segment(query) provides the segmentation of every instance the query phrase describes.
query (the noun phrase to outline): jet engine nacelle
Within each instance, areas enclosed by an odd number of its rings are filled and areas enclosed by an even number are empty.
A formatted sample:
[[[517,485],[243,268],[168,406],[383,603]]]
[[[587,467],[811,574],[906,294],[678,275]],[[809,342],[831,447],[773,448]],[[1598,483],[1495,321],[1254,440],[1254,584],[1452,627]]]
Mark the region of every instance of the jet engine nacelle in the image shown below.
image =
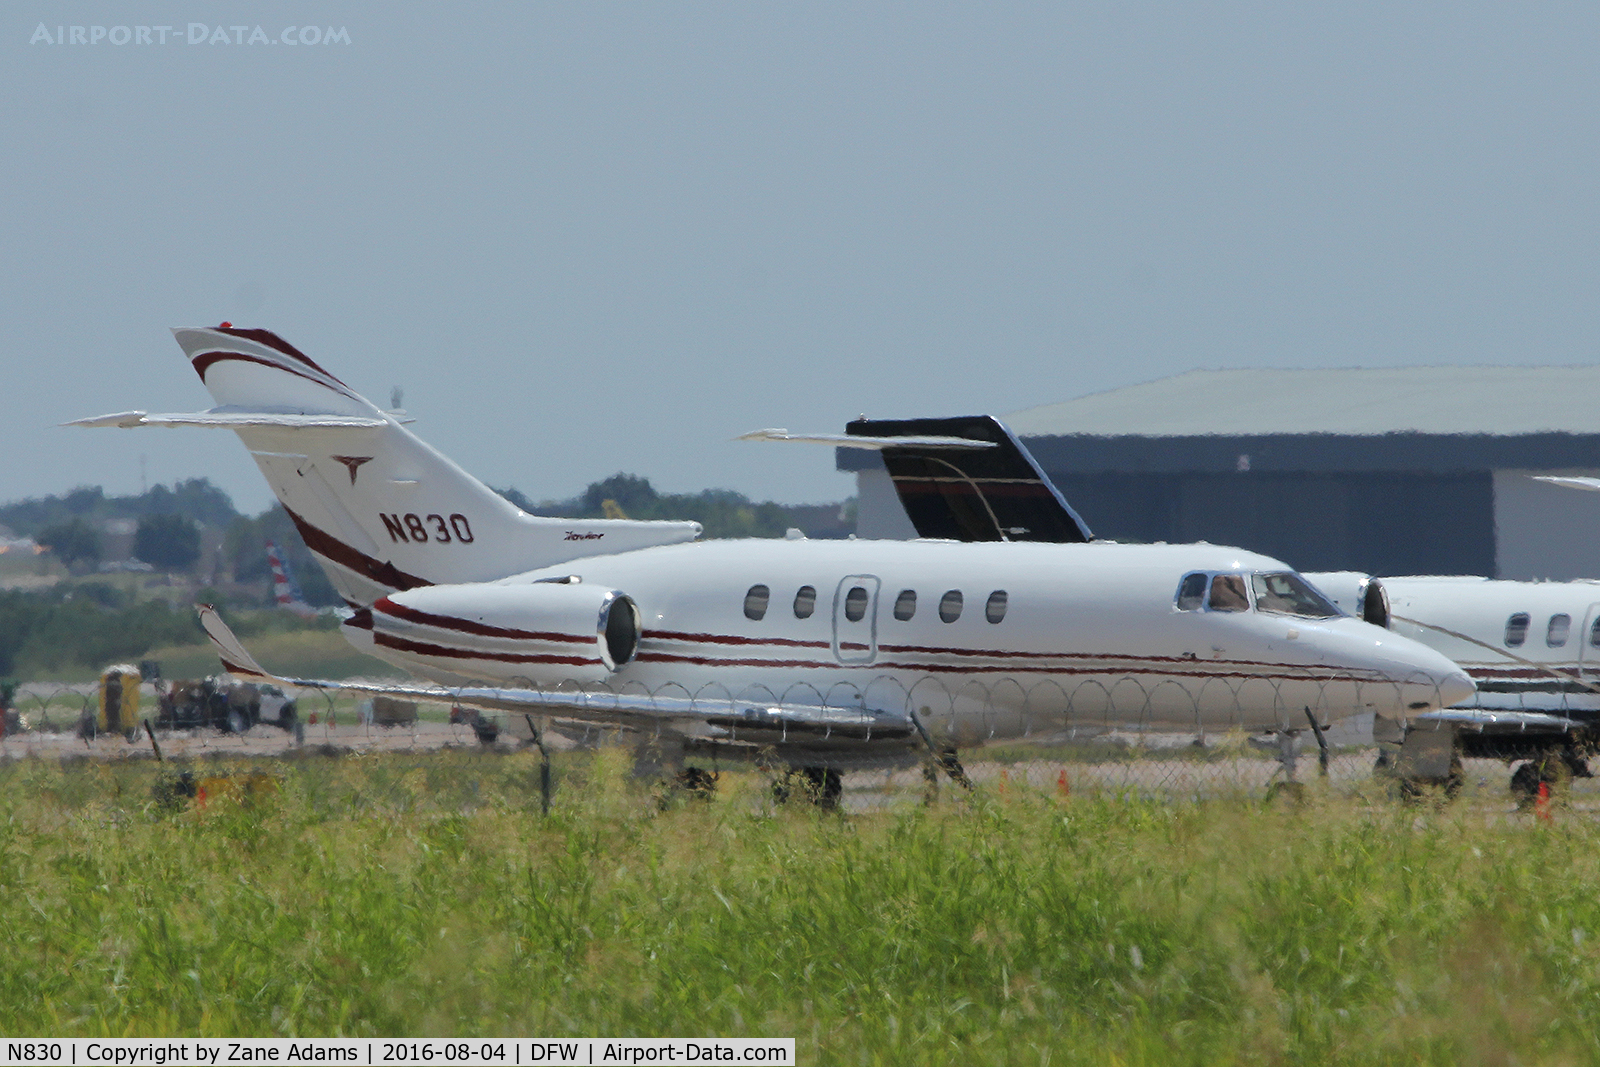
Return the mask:
[[[633,599],[616,590],[573,582],[536,582],[520,584],[464,584],[421,587],[385,596],[344,624],[354,640],[359,630],[370,630],[375,654],[459,676],[489,680],[527,679],[538,683],[547,680],[601,681],[632,660],[638,648],[642,617]]]
[[[1343,571],[1339,572],[1302,572],[1302,576],[1306,578],[1346,613],[1369,623],[1386,629],[1390,628],[1391,614],[1387,592],[1379,579],[1359,572]]]

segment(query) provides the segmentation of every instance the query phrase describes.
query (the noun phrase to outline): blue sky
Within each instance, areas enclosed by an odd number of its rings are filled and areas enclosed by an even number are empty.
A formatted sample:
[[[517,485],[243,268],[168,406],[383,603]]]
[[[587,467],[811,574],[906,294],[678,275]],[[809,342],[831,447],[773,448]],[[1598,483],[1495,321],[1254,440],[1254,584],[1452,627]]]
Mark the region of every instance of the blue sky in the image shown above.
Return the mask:
[[[420,434],[490,483],[557,498],[621,469],[677,491],[716,486],[789,502],[838,499],[853,489],[825,448],[731,443],[737,433],[764,426],[837,432],[847,418],[1010,411],[1202,367],[1590,363],[1600,352],[1597,294],[1597,9],[1591,5],[865,4],[212,5],[193,1],[134,5],[10,3],[0,17],[1,363],[7,372],[0,501],[98,483],[113,492],[206,475],[255,511],[269,495],[235,438],[211,431],[56,429],[67,418],[133,408],[192,411],[210,403],[166,328],[223,321],[274,329],[380,404],[399,385]],[[307,24],[342,31],[332,44],[305,44]],[[138,44],[137,28],[164,26],[169,43]]]

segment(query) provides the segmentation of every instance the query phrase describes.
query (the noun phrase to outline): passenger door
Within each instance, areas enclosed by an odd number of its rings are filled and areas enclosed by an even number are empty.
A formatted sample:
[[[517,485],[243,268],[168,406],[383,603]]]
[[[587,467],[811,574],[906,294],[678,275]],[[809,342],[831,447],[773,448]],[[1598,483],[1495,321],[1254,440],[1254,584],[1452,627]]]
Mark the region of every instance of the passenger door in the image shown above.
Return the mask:
[[[850,575],[841,580],[836,589],[833,608],[833,634],[832,647],[835,657],[841,664],[859,665],[872,663],[876,656],[876,611],[880,582],[875,575]]]
[[[1596,625],[1600,620],[1600,603],[1589,605],[1585,613],[1582,628],[1570,636],[1569,641],[1575,641],[1578,646],[1576,658],[1578,663],[1580,677],[1589,680],[1600,678],[1600,647],[1594,643]]]

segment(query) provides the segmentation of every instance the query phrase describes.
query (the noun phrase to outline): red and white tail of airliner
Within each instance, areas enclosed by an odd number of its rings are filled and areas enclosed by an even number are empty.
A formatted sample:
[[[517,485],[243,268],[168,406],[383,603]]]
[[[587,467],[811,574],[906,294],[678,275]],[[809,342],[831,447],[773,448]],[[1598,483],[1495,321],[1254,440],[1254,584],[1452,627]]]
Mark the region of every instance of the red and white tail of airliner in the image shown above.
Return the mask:
[[[306,602],[296,586],[290,573],[288,561],[275,541],[267,540],[266,545],[269,564],[272,573],[274,597],[278,607],[302,618],[315,618],[320,611]]]

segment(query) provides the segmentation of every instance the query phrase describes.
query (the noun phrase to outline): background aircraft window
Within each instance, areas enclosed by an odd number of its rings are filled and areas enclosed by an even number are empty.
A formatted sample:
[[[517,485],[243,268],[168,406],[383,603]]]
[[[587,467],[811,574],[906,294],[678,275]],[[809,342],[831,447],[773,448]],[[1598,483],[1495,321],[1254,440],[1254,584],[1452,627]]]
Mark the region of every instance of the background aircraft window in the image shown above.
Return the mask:
[[[1334,617],[1340,614],[1339,609],[1329,602],[1299,575],[1293,572],[1255,573],[1251,577],[1257,611],[1288,614],[1316,618]]]
[[[1199,610],[1203,605],[1208,575],[1201,573],[1192,573],[1182,578],[1176,599],[1176,605],[1179,610],[1188,611]]]
[[[745,598],[744,605],[744,613],[749,620],[760,621],[764,616],[767,609],[770,593],[769,588],[762,583],[751,587]]]
[[[864,617],[869,599],[868,593],[863,586],[854,586],[848,592],[845,601],[845,615],[847,620],[851,622],[859,622]]]
[[[800,619],[807,619],[814,613],[816,602],[816,590],[814,586],[806,585],[800,588],[796,595],[793,608],[795,616]]]
[[[907,589],[900,592],[896,600],[893,611],[894,618],[901,621],[909,620],[914,616],[916,609],[917,595],[914,590]]]
[[[950,590],[945,593],[939,604],[939,618],[946,623],[952,623],[960,617],[963,607],[963,594],[958,590]]]
[[[1005,615],[1008,602],[1008,593],[1002,589],[992,592],[986,604],[985,617],[989,623],[994,624],[1001,622]]]
[[[1563,647],[1567,642],[1571,621],[1570,615],[1563,613],[1552,616],[1548,622],[1546,641],[1549,647]]]
[[[1531,617],[1526,613],[1517,613],[1510,616],[1506,625],[1504,640],[1505,645],[1509,647],[1520,647],[1525,641]]]
[[[1229,612],[1247,611],[1250,607],[1242,576],[1231,574],[1220,574],[1212,579],[1209,606],[1211,610]]]
[[[1589,635],[1589,642],[1590,646],[1600,648],[1600,617],[1597,617],[1591,628]]]

